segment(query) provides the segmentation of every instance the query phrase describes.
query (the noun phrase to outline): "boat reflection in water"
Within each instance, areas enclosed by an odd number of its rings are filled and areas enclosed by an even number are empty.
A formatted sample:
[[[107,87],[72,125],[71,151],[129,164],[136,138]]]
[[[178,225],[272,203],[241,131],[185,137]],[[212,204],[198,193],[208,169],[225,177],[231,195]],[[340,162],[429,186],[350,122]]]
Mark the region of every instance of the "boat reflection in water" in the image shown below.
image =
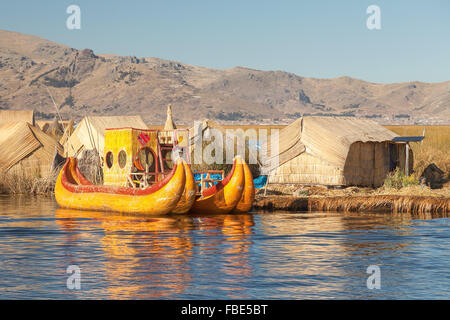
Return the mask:
[[[56,209],[56,221],[65,231],[65,255],[73,264],[77,264],[77,256],[85,243],[87,249],[91,248],[89,243],[98,243],[103,252],[92,252],[100,258],[102,263],[82,265],[83,283],[91,280],[97,282],[96,290],[105,290],[97,293],[112,299],[124,299],[135,297],[154,299],[168,297],[181,294],[189,287],[194,287],[195,278],[214,276],[215,272],[220,272],[222,277],[228,275],[237,283],[232,292],[239,294],[239,276],[249,276],[251,272],[248,255],[250,242],[248,238],[252,231],[253,219],[252,215],[229,215],[199,216],[175,215],[152,217],[127,214],[85,211],[66,209]],[[194,249],[196,258],[205,259],[212,258],[217,254],[221,254],[223,270],[210,270],[210,274],[206,274],[201,270],[196,270],[195,265],[202,262],[193,261]],[[192,234],[201,230],[204,237],[194,239]],[[230,282],[226,287],[230,290]]]

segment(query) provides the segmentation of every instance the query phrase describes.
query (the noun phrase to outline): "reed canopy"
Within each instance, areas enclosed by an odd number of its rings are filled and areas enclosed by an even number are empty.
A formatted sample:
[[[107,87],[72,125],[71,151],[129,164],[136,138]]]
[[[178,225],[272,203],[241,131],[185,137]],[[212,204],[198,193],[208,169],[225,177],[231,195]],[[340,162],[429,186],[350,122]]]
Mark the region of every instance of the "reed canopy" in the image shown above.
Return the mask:
[[[298,119],[279,132],[279,141],[278,146],[272,146],[269,140],[262,148],[269,156],[264,163],[265,172],[268,172],[268,180],[270,184],[285,183],[313,185],[346,186],[351,185],[376,187],[382,185],[388,173],[398,167],[404,170],[406,159],[406,143],[396,143],[391,140],[398,136],[391,131],[370,120],[347,117],[304,117]],[[410,168],[412,167],[412,152],[409,156]]]
[[[14,122],[19,122],[21,121],[26,122],[34,126],[35,124],[34,110],[0,110],[0,125],[2,124]]]
[[[104,152],[105,140],[105,130],[113,128],[124,128],[129,127],[137,129],[148,129],[148,127],[140,116],[87,116],[82,119],[68,139],[65,141],[64,148],[65,155],[70,157],[77,156],[77,157],[81,156],[83,150],[95,150],[98,154],[102,156]]]
[[[63,148],[54,138],[48,135],[38,128],[27,122],[12,122],[0,125],[0,172],[10,172],[24,175],[30,177],[48,177],[52,172],[62,161]]]

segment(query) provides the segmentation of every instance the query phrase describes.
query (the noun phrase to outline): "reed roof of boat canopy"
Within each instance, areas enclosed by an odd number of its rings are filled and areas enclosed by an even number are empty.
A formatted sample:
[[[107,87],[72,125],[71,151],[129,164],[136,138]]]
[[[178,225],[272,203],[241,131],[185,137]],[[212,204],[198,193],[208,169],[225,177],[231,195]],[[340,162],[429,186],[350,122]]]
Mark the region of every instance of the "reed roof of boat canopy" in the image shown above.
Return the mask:
[[[23,121],[19,122],[11,122],[0,125],[0,171],[6,172],[20,164],[19,170],[37,172],[42,176],[49,172],[53,167],[56,155],[62,156],[63,152],[62,146],[53,138],[45,133],[37,127]]]
[[[30,125],[35,125],[35,123],[34,110],[0,110],[0,125],[6,123],[23,121],[32,124]]]
[[[82,150],[96,150],[101,155],[103,155],[104,149],[104,145],[105,131],[106,129],[130,127],[138,129],[148,129],[148,127],[140,116],[85,116],[76,127],[69,139],[65,142],[64,151],[67,156],[79,155]]]
[[[166,121],[164,126],[164,130],[167,131],[173,130],[177,128],[177,127],[174,121],[173,121],[171,105],[170,103],[167,108],[167,116]]]

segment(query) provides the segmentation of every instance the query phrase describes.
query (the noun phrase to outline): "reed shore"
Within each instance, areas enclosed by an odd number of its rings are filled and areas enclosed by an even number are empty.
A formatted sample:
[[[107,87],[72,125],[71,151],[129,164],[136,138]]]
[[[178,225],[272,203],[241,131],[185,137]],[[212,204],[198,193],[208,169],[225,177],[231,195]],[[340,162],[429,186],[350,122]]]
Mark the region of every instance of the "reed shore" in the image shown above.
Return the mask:
[[[271,195],[269,196],[258,196],[255,200],[253,208],[257,210],[272,211],[282,210],[283,211],[322,211],[345,212],[374,212],[419,214],[424,213],[450,213],[450,197],[444,197],[421,196],[405,195],[365,195],[361,196],[357,195],[353,196],[322,196],[300,197],[281,195]]]

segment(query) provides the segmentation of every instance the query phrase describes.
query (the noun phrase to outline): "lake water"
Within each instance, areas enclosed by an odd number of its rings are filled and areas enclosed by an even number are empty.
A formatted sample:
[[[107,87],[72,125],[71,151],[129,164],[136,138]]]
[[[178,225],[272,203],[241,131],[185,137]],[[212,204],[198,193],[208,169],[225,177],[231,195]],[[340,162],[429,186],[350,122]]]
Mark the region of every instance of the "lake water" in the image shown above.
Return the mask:
[[[298,299],[348,298],[353,299],[450,299],[450,219],[439,217],[421,217],[389,214],[299,213],[282,212],[216,216],[184,216],[146,217],[59,209],[52,198],[9,197],[0,196],[0,299],[56,298],[63,299]],[[380,268],[380,289],[367,289],[367,267],[374,264]],[[67,279],[73,275],[66,272],[71,264],[80,268],[80,290],[67,288]]]

